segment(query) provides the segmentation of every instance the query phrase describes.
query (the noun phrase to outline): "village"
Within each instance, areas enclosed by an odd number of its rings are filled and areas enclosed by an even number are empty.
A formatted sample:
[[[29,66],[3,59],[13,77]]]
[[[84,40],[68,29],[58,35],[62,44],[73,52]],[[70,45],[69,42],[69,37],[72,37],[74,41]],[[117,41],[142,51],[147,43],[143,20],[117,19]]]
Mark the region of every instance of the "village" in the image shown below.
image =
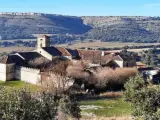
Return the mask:
[[[160,0],[134,0],[130,1],[124,0],[82,0],[78,1],[74,0],[8,0],[1,0],[0,5],[0,120],[160,120],[160,15],[158,11],[160,11]]]
[[[59,96],[63,96],[67,91],[67,95],[75,96],[80,102],[81,106],[77,106],[76,110],[81,109],[82,113],[78,112],[72,116],[79,118],[81,113],[82,118],[88,119],[93,118],[97,119],[99,115],[98,111],[102,110],[104,115],[108,114],[105,109],[105,105],[103,106],[98,106],[98,101],[102,103],[106,101],[111,102],[114,100],[116,105],[112,109],[119,110],[120,118],[122,115],[126,115],[130,114],[128,110],[130,109],[129,103],[123,100],[123,92],[126,88],[130,89],[130,85],[128,88],[126,86],[130,81],[128,80],[135,81],[132,78],[136,80],[138,74],[142,77],[137,79],[143,79],[144,84],[150,84],[150,82],[155,85],[158,85],[160,81],[160,69],[158,66],[158,58],[153,55],[154,61],[145,58],[149,55],[147,51],[143,51],[139,53],[128,51],[122,48],[121,52],[115,51],[94,50],[82,49],[72,49],[63,47],[59,47],[51,46],[50,41],[50,37],[46,35],[40,35],[37,39],[37,46],[34,51],[18,52],[2,56],[0,59],[0,80],[4,82],[3,84],[10,82],[23,82],[26,84],[38,86],[36,88],[36,92],[39,88],[43,88],[43,90],[48,90],[54,93],[53,95]],[[78,105],[76,101],[72,101],[70,105],[71,109],[75,106],[74,104]],[[152,52],[156,52],[160,51],[155,48],[149,51]],[[129,115],[123,120],[131,119]],[[86,102],[90,100],[93,101],[89,102],[86,106]],[[123,104],[124,108],[118,107]],[[95,105],[91,102],[97,101]],[[86,110],[91,110],[91,113]],[[54,116],[59,117],[59,114]],[[61,117],[57,119],[62,119]]]
[[[67,48],[50,46],[50,37],[45,35],[42,35],[37,38],[37,47],[34,51],[30,52],[20,52],[13,54],[6,55],[0,58],[0,80],[6,81],[19,80],[24,81],[28,83],[34,84],[38,84],[38,85],[42,84],[42,81],[47,81],[46,78],[49,79],[54,73],[50,70],[46,72],[46,69],[49,69],[53,63],[56,65],[56,59],[59,59],[59,61],[72,61],[70,62],[77,64],[75,63],[85,62],[87,66],[83,69],[87,69],[90,72],[94,71],[91,69],[100,68],[112,68],[113,70],[117,68],[133,68],[137,69],[140,73],[142,73],[145,79],[145,80],[150,79],[158,83],[159,75],[159,68],[155,67],[149,67],[145,64],[137,60],[139,56],[135,56],[132,52],[128,52],[127,50],[122,50],[122,52],[115,52],[96,50],[91,50],[83,49],[85,50],[77,49],[71,49]]]

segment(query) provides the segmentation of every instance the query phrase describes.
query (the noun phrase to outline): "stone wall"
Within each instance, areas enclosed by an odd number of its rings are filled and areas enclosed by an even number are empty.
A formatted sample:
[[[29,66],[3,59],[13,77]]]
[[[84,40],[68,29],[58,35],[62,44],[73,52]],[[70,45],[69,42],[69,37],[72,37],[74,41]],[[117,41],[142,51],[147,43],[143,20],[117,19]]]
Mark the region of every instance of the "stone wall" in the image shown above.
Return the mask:
[[[28,83],[35,84],[39,84],[39,83],[41,79],[41,77],[40,70],[38,69],[29,68],[25,67],[19,67],[14,65],[16,64],[4,64],[0,63],[0,80],[3,81],[18,80],[24,81]]]
[[[15,64],[6,64],[6,80],[9,81],[14,79],[15,77]]]
[[[15,74],[15,78],[19,80],[27,82],[33,84],[38,84],[40,80],[41,76],[40,78],[40,70],[39,69],[35,69],[24,67],[16,67]]]
[[[15,70],[14,72],[15,68],[15,64],[4,64],[0,63],[0,80],[5,81],[13,80],[15,77]]]
[[[124,61],[124,67],[135,67],[136,65],[136,60],[131,60],[127,61]]]

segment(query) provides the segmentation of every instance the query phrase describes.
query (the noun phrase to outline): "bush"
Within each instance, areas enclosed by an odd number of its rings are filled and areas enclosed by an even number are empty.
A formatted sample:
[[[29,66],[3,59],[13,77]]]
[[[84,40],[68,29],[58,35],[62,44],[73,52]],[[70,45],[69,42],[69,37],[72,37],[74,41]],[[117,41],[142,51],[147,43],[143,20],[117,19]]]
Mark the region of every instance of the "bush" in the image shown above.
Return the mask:
[[[58,117],[58,113],[62,105],[64,104],[63,109],[64,114],[66,114],[69,116],[76,118],[80,118],[80,113],[79,106],[76,100],[71,98],[70,98],[68,94],[66,94],[67,98],[66,96],[65,101],[61,102],[63,99],[63,98],[62,94],[57,96],[52,92],[46,91],[42,91],[34,93],[31,93],[27,88],[25,89],[21,89],[17,90],[13,89],[8,91],[4,87],[0,87],[0,109],[3,114],[3,119],[8,120],[52,120],[57,118]],[[67,113],[65,112],[64,111],[69,111]]]
[[[151,85],[145,85],[145,83],[142,77],[141,76],[137,76],[135,77],[130,79],[125,85],[126,91],[124,93],[126,100],[130,101],[132,105],[133,109],[133,114],[134,116],[139,118],[141,117],[145,120],[159,120],[160,118],[160,87],[158,86],[155,87]]]
[[[118,90],[123,89],[124,84],[128,81],[129,77],[136,76],[137,72],[138,73],[136,69],[134,68],[118,68],[114,70],[115,69],[107,68],[101,68],[103,69],[99,69],[97,72],[97,82],[98,82],[96,86],[99,88],[103,88],[104,87],[109,90]]]
[[[61,112],[65,115],[63,116],[68,115],[69,115],[74,118],[80,119],[81,115],[80,114],[80,109],[79,104],[76,100],[75,96],[73,96],[63,95],[62,99],[60,101],[60,108]]]
[[[45,120],[43,119],[51,120],[56,117],[57,111],[57,100],[56,100],[54,95],[43,92],[41,93],[33,94],[27,90],[26,89],[18,90],[13,90],[8,92],[3,88],[1,88],[0,93],[0,110],[1,110],[3,114],[3,118],[6,120],[38,120]]]
[[[132,99],[136,97],[136,92],[137,92],[143,88],[145,87],[145,83],[143,79],[140,75],[136,75],[138,76],[132,77],[130,78],[128,82],[124,85],[125,89],[124,95],[125,95],[127,101],[134,102],[134,99]]]
[[[96,88],[96,89],[101,91],[112,90],[120,90],[124,88],[124,84],[126,83],[129,78],[129,77],[136,76],[138,72],[137,69],[133,68],[118,68],[114,69],[110,68],[103,68],[99,67],[92,69],[86,69],[86,66],[82,64],[77,64],[77,63],[73,65],[68,67],[67,70],[68,76],[69,76],[75,79],[77,84],[85,84],[85,88],[88,89],[92,89]]]

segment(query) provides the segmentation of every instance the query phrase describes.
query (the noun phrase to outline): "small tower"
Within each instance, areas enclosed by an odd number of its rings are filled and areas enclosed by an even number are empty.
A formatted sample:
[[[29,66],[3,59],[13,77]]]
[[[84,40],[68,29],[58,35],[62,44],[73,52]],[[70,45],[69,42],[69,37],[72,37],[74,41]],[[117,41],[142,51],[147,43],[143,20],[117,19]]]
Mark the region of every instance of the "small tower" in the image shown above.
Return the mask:
[[[42,35],[38,37],[37,40],[37,48],[48,47],[50,47],[50,37],[46,35]]]

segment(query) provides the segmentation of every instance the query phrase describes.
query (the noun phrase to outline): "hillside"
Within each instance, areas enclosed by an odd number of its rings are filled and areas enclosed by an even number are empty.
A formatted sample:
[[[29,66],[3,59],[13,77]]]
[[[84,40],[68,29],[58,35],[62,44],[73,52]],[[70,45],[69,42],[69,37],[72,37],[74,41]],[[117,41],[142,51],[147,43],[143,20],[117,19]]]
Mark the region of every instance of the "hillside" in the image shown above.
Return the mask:
[[[113,41],[132,42],[155,42],[160,41],[160,18],[158,17],[82,17],[83,20],[85,24],[86,24],[93,27],[94,28],[85,34],[85,35],[87,38],[94,39],[99,39],[103,41]]]
[[[136,17],[118,16],[111,16],[105,17],[101,16],[89,17],[91,16],[82,17],[64,16],[60,15],[48,14],[33,15],[25,14],[19,15],[11,13],[9,14],[0,14],[0,39],[17,39],[34,38],[33,34],[57,34],[54,38],[53,40],[59,43],[64,43],[79,39],[79,40],[90,39],[105,41],[109,41],[132,42],[159,42],[160,40],[160,17],[144,17],[140,16]],[[65,34],[68,33],[67,35]]]
[[[16,39],[29,38],[33,38],[33,35],[31,34],[63,34],[67,33],[72,34],[81,34],[86,32],[91,28],[88,26],[84,25],[82,20],[80,19],[82,18],[68,16],[54,15],[47,14],[37,15],[14,15],[6,14],[8,15],[2,14],[4,15],[0,15],[0,33],[1,39]]]

